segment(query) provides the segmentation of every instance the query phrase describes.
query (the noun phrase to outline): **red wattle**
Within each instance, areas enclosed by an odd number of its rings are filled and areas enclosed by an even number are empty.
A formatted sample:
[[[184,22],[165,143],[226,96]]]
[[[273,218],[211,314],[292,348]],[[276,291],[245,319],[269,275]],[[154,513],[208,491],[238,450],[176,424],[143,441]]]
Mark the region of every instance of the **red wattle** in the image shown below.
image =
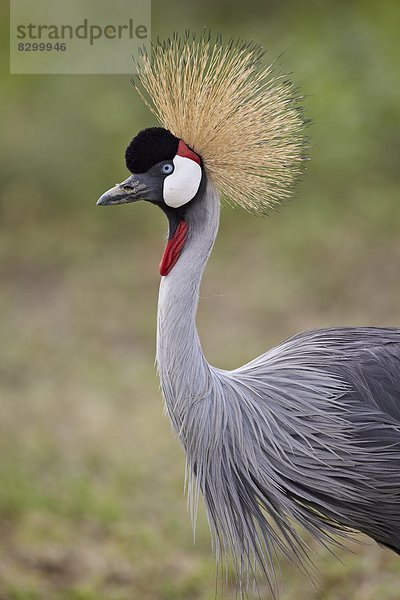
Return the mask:
[[[179,223],[175,232],[172,238],[168,240],[159,268],[161,276],[166,276],[171,270],[176,263],[186,240],[188,228],[186,221],[182,219]]]

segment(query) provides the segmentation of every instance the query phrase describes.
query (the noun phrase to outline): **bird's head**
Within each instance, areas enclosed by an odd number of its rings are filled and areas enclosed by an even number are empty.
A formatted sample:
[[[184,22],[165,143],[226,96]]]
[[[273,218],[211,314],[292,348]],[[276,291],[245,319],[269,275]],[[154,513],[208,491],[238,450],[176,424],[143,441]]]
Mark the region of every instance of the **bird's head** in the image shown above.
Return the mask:
[[[293,186],[302,170],[305,143],[303,114],[299,104],[300,99],[292,82],[278,72],[275,64],[262,65],[263,49],[252,43],[244,44],[241,40],[224,42],[219,35],[215,40],[207,33],[199,37],[187,33],[182,39],[175,34],[171,39],[154,43],[150,54],[144,52],[138,64],[137,90],[162,126],[143,130],[132,141],[126,150],[126,165],[133,175],[102,195],[98,201],[99,205],[121,204],[143,199],[160,206],[168,216],[170,223],[170,233],[165,255],[176,257],[184,234],[185,218],[201,195],[202,183],[207,177],[222,198],[255,214],[264,214],[290,196]],[[173,267],[162,268],[160,273],[164,274]]]
[[[160,266],[160,275],[167,275],[178,259],[186,240],[188,226],[185,218],[185,214],[188,206],[197,196],[203,179],[203,171],[201,157],[188,147],[185,142],[172,134],[168,129],[158,127],[141,130],[133,139],[128,146],[125,153],[126,166],[132,174],[124,181],[105,192],[97,201],[97,205],[104,206],[129,203],[139,200],[144,200],[159,206],[167,216],[169,221],[169,239]]]
[[[125,152],[126,165],[132,175],[103,194],[96,203],[103,206],[128,203],[138,200],[145,200],[160,206],[168,214],[172,214],[173,209],[180,209],[189,203],[196,196],[201,184],[203,172],[201,158],[187,146],[185,142],[174,135],[166,129],[159,127],[155,127],[142,130],[136,135],[130,143]]]

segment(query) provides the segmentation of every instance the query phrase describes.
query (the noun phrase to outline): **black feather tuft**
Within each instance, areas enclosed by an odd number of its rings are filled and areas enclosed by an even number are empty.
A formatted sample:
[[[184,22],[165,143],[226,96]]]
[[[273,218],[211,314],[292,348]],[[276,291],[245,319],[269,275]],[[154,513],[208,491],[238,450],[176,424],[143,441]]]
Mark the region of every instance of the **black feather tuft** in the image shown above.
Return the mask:
[[[159,162],[173,159],[177,152],[179,139],[166,129],[159,127],[152,127],[140,131],[132,140],[126,150],[125,154],[126,166],[133,173],[142,173],[147,171],[150,167]]]

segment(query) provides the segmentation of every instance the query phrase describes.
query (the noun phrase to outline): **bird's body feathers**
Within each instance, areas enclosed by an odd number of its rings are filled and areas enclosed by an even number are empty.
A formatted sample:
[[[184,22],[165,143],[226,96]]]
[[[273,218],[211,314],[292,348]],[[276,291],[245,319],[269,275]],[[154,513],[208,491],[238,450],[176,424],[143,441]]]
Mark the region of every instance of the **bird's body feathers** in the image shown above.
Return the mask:
[[[168,415],[186,454],[190,506],[195,520],[199,495],[203,496],[217,557],[223,564],[230,555],[242,591],[260,570],[275,591],[275,554],[280,551],[307,564],[310,555],[297,523],[323,543],[358,530],[399,553],[400,549],[400,330],[371,328],[327,329],[297,335],[236,370],[228,371],[212,367],[204,356],[195,323],[201,277],[217,235],[221,195],[258,214],[286,198],[303,161],[303,119],[293,86],[268,67],[260,67],[260,53],[256,46],[187,37],[156,43],[151,58],[145,55],[138,74],[149,104],[164,127],[145,129],[132,140],[126,152],[126,165],[133,175],[101,196],[99,205],[120,204],[142,199],[161,207],[169,221],[169,237],[160,267],[161,279],[158,308],[157,341],[157,365]]]
[[[274,589],[274,560],[278,549],[293,558],[308,560],[308,551],[294,523],[298,523],[325,544],[336,534],[345,535],[357,529],[384,544],[400,550],[400,330],[372,328],[326,329],[299,334],[238,369],[227,371],[210,366],[204,357],[196,331],[195,320],[201,276],[217,232],[219,211],[218,194],[209,182],[203,191],[204,199],[192,208],[189,220],[190,235],[183,254],[171,274],[161,281],[159,304],[157,362],[168,413],[187,455],[190,498],[194,517],[200,491],[203,495],[219,561],[224,559],[227,551],[233,556],[235,569],[242,582],[259,568],[265,573]]]

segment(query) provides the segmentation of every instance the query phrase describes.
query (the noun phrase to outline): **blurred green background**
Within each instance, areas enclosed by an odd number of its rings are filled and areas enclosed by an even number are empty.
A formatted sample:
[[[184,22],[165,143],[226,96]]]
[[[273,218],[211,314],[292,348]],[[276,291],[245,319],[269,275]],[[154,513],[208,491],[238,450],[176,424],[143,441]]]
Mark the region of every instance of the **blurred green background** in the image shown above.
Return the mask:
[[[1,3],[2,29],[0,243],[1,270],[0,419],[0,599],[126,600],[207,600],[215,598],[215,570],[203,511],[194,546],[183,491],[184,456],[164,415],[153,364],[159,262],[167,230],[162,214],[147,204],[96,210],[95,201],[104,190],[126,177],[123,152],[137,130],[155,123],[134,92],[127,76],[8,76],[8,11]],[[400,3],[395,0],[319,1],[194,2],[153,0],[153,35],[206,27],[263,43],[270,61],[282,54],[282,68],[292,73],[305,96],[304,104],[311,119],[311,160],[294,201],[268,219],[259,219],[224,207],[219,238],[204,280],[198,320],[206,356],[220,367],[237,367],[282,339],[301,330],[332,325],[400,325],[400,209],[399,205],[400,121]],[[338,552],[341,562],[324,550],[316,557],[318,589],[311,588],[290,566],[283,565],[283,600],[398,600],[400,596],[400,558],[364,539],[362,544]],[[235,599],[234,586],[226,585],[225,598]],[[261,598],[267,598],[266,588],[261,584]]]

